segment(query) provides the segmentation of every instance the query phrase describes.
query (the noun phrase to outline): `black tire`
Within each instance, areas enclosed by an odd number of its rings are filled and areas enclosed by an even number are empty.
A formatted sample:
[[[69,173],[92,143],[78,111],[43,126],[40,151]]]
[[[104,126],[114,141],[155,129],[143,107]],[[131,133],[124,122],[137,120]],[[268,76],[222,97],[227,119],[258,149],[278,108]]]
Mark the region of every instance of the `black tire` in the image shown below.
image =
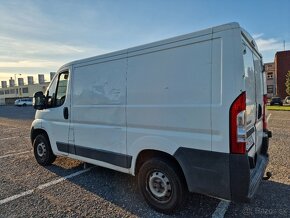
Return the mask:
[[[40,165],[45,166],[50,165],[55,161],[56,157],[53,153],[51,148],[50,143],[46,135],[42,134],[38,134],[33,143],[34,153],[36,160]]]
[[[158,211],[166,214],[170,214],[181,208],[182,205],[186,202],[188,191],[185,180],[179,169],[175,164],[170,161],[166,159],[152,158],[145,162],[141,167],[138,174],[138,187],[146,201],[151,207]]]
[[[27,106],[25,102],[23,105],[25,108]]]

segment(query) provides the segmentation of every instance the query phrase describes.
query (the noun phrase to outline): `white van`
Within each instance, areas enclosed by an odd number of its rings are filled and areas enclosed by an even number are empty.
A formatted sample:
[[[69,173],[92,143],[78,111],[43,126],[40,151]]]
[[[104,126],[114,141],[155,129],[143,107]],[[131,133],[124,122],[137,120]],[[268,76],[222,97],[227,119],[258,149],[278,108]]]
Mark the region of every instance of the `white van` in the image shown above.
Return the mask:
[[[235,22],[144,45],[69,63],[60,68],[45,93],[39,92],[34,95],[34,106],[37,110],[31,130],[31,137],[37,162],[42,165],[51,164],[57,156],[64,156],[138,176],[138,185],[147,203],[158,211],[169,213],[180,207],[186,198],[188,191],[236,201],[245,201],[253,196],[263,176],[268,160],[268,139],[271,135],[267,128],[265,116],[265,100],[264,75],[262,68],[262,57],[253,38]]]

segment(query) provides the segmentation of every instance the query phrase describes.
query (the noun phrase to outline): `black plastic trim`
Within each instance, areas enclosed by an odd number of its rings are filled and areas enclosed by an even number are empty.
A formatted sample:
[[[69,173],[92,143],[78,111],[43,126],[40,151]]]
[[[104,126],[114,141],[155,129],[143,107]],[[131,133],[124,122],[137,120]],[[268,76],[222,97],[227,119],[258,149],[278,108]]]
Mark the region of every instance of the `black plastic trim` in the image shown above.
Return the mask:
[[[96,160],[106,162],[120,167],[127,168],[131,168],[132,156],[114,152],[99,149],[95,149],[81,146],[77,145],[74,145],[60,142],[56,142],[58,150],[62,152],[68,153],[88,158]]]
[[[253,127],[246,132],[246,136],[247,138],[253,134],[255,130],[255,128]]]
[[[230,157],[230,176],[231,198],[232,200],[240,202],[248,202],[254,195],[257,190],[262,179],[269,159],[268,151],[269,141],[268,137],[263,137],[262,146],[260,153],[257,153],[257,163],[255,164],[255,168],[251,169],[249,159],[247,155],[231,154]]]
[[[32,145],[33,143],[33,137],[34,131],[34,127],[32,127],[30,131],[30,138]]]
[[[189,191],[217,197],[225,199],[230,199],[231,196],[229,187],[230,185],[229,154],[217,152],[199,150],[181,147],[175,152],[174,156],[180,165],[183,170],[188,187]]]
[[[69,149],[69,144],[66,143],[56,142],[58,150],[65,153],[69,153],[68,147]]]
[[[246,202],[253,197],[258,188],[268,162],[268,138],[264,138],[262,146],[261,153],[257,155],[258,162],[252,170],[251,168],[248,154],[234,154],[206,151],[181,147],[174,154],[174,156],[180,165],[182,169],[187,183],[188,189],[191,192],[199,193],[225,199],[241,202]]]
[[[248,194],[250,183],[250,165],[249,160],[247,155],[243,154],[230,154],[230,181],[231,199],[235,201],[242,201],[242,202],[246,201]]]
[[[248,150],[247,148],[247,152],[251,150],[255,144],[256,143],[252,143],[252,144],[249,148]]]

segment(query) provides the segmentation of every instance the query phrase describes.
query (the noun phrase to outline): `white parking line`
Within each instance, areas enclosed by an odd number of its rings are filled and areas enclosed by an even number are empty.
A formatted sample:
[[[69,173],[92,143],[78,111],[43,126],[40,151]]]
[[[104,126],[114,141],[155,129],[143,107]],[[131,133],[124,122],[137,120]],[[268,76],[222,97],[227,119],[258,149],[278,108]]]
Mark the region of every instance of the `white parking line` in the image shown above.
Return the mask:
[[[8,128],[2,127],[6,129],[2,129],[2,131],[6,132],[4,131],[10,131],[16,129],[20,129],[17,127]]]
[[[290,119],[281,118],[283,119],[276,118],[272,118],[272,120],[281,121],[290,121]]]
[[[267,118],[267,124],[272,114],[270,113]]]
[[[15,156],[23,154],[33,152],[31,151],[23,151],[25,152],[14,153],[1,156],[0,155],[0,159],[7,158],[8,157]]]
[[[21,136],[15,136],[13,137],[1,138],[0,141],[4,140],[8,140],[17,138],[21,138]],[[29,137],[22,137],[25,138],[31,138]]]
[[[48,187],[59,183],[63,181],[77,176],[87,172],[91,170],[92,168],[92,167],[74,173],[66,176],[59,179],[54,180],[52,181],[38,186],[37,188],[26,191],[19,194],[14,195],[10,197],[0,200],[0,205],[4,204],[17,199],[21,197],[26,196],[31,194],[37,190],[41,190]]]
[[[212,218],[223,218],[230,204],[230,202],[228,201],[221,200],[216,209],[212,215]]]
[[[19,138],[19,136],[13,136],[15,137],[2,138],[1,137],[0,141],[4,140],[8,140],[12,139]]]

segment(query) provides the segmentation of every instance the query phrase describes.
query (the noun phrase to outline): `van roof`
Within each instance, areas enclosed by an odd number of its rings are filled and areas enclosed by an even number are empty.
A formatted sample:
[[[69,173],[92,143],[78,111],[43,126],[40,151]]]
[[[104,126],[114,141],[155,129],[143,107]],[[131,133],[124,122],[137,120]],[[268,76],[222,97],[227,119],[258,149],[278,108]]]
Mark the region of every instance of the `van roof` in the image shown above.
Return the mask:
[[[167,44],[178,41],[186,40],[186,39],[198,37],[208,35],[214,33],[223,31],[231,29],[241,28],[238,22],[232,22],[230,23],[229,23],[213,27],[198,31],[187,34],[182,35],[158,41],[137,46],[130,48],[112,52],[100,55],[95,56],[88,58],[82,59],[67,63],[67,64],[63,65],[60,69],[67,67],[71,65],[82,63],[99,60],[102,59],[114,56],[114,57],[121,56],[125,55],[131,52],[148,48],[151,48],[157,46],[161,44]],[[246,31],[242,30],[242,31],[246,33],[244,34],[251,39],[252,39],[248,33]]]

